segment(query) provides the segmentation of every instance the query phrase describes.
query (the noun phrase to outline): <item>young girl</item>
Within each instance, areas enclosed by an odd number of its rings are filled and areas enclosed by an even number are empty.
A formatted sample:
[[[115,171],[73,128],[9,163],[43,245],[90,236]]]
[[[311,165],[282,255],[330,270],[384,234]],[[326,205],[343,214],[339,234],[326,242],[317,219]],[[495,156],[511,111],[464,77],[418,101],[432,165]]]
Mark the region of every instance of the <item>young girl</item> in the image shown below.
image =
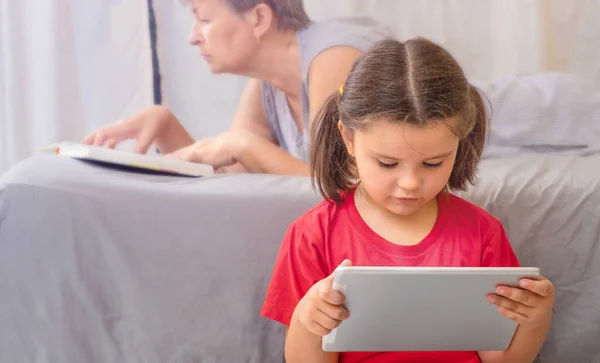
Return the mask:
[[[402,43],[392,40],[381,41],[355,63],[345,84],[327,102],[315,123],[311,135],[311,169],[314,180],[325,200],[293,223],[288,230],[280,250],[261,315],[286,325],[285,355],[287,363],[302,362],[531,362],[536,356],[545,338],[551,319],[554,292],[553,285],[545,278],[520,280],[520,288],[499,287],[487,299],[490,304],[495,304],[499,313],[520,324],[512,341],[506,351],[441,352],[329,353],[321,350],[321,338],[351,315],[342,307],[344,296],[332,289],[333,272],[338,265],[407,266],[511,267],[519,264],[500,222],[482,209],[450,193],[454,190],[464,190],[475,178],[476,167],[484,144],[487,120],[484,104],[478,91],[468,83],[459,65],[448,52],[428,40],[416,39]]]

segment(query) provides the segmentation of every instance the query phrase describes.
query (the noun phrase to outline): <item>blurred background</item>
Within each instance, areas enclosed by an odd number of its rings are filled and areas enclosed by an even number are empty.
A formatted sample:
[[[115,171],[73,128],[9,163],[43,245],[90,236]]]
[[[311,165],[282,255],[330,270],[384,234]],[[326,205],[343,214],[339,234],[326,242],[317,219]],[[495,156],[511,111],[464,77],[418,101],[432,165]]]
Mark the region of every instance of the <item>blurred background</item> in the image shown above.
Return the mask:
[[[241,77],[211,74],[195,48],[188,45],[187,38],[193,21],[188,8],[173,0],[0,0],[0,174],[19,161],[31,155],[37,147],[61,141],[79,141],[89,132],[103,125],[112,123],[155,103],[162,103],[170,107],[193,136],[197,138],[214,135],[227,129],[246,80]],[[600,4],[597,0],[305,0],[307,11],[313,20],[352,15],[371,16],[385,23],[400,40],[423,35],[445,46],[459,61],[472,81],[495,82],[522,74],[559,72],[582,77],[597,90],[600,83],[600,26],[596,24]]]

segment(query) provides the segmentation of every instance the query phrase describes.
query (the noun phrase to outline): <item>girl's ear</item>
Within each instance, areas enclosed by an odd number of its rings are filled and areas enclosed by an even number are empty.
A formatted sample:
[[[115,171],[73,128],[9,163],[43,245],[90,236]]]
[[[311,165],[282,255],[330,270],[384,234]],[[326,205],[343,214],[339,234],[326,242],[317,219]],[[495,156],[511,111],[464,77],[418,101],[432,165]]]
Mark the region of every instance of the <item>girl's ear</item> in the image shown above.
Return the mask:
[[[341,135],[347,150],[350,156],[354,157],[354,148],[352,134],[350,130],[346,129],[340,119],[338,122],[338,129]]]

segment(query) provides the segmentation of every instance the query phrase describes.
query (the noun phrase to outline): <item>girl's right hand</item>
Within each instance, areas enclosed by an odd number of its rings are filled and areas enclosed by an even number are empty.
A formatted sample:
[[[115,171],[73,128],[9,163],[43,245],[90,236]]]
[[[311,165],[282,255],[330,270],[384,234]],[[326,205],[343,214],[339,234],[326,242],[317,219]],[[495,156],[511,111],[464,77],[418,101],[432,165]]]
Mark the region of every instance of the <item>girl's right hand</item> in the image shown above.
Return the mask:
[[[341,322],[349,317],[349,313],[342,305],[344,301],[344,295],[332,288],[335,271],[332,274],[312,286],[298,304],[294,312],[298,320],[309,332],[319,336],[324,336],[328,334],[335,328],[341,324]],[[345,260],[338,266],[351,266],[350,260]]]
[[[135,152],[145,154],[153,142],[156,143],[162,153],[168,153],[193,143],[193,139],[185,130],[170,110],[164,106],[156,105],[148,108],[134,115],[130,118],[99,129],[91,133],[82,140],[82,144],[98,146],[105,146],[109,148],[114,148],[121,142],[128,139],[137,139]],[[166,148],[169,150],[162,150]]]

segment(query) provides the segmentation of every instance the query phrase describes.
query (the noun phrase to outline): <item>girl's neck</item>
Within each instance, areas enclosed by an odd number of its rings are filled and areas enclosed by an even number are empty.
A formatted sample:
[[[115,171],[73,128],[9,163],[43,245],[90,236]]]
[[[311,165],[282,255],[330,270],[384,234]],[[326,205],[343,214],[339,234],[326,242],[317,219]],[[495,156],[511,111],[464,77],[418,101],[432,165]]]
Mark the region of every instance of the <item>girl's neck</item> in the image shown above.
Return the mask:
[[[379,205],[373,201],[359,184],[355,193],[355,204],[359,213],[367,225],[376,233],[385,239],[395,244],[402,245],[413,245],[419,243],[425,236],[429,234],[436,222],[438,213],[438,205],[436,197],[414,213],[409,215],[398,215]]]
[[[279,31],[272,29],[260,41],[260,45],[257,52],[253,58],[249,63],[243,75],[268,82],[272,84],[291,98],[295,98],[300,96],[302,80],[299,48],[296,36],[297,30],[293,29],[283,31]]]

